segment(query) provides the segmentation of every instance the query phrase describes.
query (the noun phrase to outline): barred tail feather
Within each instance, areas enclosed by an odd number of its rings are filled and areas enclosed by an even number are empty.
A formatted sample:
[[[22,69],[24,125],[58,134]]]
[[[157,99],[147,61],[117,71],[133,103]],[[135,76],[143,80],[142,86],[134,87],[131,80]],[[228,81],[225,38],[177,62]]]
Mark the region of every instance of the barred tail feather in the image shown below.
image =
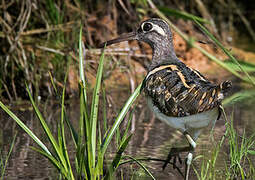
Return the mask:
[[[232,82],[230,81],[225,81],[220,84],[220,89],[223,94],[227,93],[232,87]]]
[[[221,83],[220,83],[217,88],[217,93],[218,91],[217,96],[219,101],[223,100],[224,98],[224,97],[228,91],[232,88],[232,84],[231,81],[225,81]]]

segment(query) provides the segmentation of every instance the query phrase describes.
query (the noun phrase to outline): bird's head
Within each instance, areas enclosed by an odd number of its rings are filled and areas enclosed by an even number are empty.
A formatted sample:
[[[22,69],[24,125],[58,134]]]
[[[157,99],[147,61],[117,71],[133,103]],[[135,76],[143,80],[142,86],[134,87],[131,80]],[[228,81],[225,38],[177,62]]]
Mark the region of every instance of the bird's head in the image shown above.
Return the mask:
[[[105,43],[106,45],[107,46],[124,41],[135,40],[142,41],[147,43],[153,48],[156,46],[168,45],[169,43],[172,44],[172,34],[168,25],[164,20],[156,18],[152,18],[142,22],[137,30],[134,31],[120,36],[115,39],[107,41],[99,45],[100,48],[104,47]]]

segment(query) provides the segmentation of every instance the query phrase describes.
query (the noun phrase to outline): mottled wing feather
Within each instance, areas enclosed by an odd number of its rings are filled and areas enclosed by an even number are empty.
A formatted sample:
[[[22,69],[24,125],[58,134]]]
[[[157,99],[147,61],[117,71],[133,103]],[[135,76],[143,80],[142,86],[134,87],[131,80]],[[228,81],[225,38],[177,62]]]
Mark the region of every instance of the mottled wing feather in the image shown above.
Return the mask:
[[[223,98],[222,88],[222,84],[218,86],[212,84],[203,76],[199,72],[187,67],[182,63],[176,64],[166,65],[160,66],[149,72],[144,81],[144,90],[147,96],[150,96],[153,100],[154,105],[158,107],[161,112],[169,116],[179,117],[186,116],[194,114],[208,110],[218,106]]]

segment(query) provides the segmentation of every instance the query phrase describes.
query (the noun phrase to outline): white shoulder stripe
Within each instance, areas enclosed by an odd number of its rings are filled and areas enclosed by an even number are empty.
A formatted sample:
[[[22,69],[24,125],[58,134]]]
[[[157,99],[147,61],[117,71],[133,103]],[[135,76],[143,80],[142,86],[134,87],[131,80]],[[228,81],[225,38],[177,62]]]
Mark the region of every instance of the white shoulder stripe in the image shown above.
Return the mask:
[[[156,68],[151,71],[147,74],[146,79],[151,75],[157,72],[166,68],[171,68],[172,71],[176,71],[174,70],[179,71],[178,67],[175,65],[163,65],[161,66]]]
[[[170,67],[174,65],[163,65],[165,66],[161,66],[154,69],[147,74],[146,79],[146,81],[148,77],[153,74],[159,71],[169,67],[172,68]]]

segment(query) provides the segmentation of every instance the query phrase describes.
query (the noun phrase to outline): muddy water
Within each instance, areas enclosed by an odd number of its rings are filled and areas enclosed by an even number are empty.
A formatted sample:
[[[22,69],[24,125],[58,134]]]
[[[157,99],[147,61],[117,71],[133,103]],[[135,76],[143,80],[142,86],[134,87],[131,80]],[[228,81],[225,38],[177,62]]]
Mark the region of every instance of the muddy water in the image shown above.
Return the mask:
[[[28,137],[20,127],[0,109],[0,142],[2,154],[6,155],[12,140],[15,133],[17,133],[17,136],[12,154],[9,160],[5,175],[5,179],[11,180],[22,179],[57,179],[58,173],[52,165],[44,158],[29,148],[35,145],[32,139]],[[132,127],[134,131],[134,135],[125,153],[137,157],[147,157],[161,159],[165,159],[171,147],[176,146],[182,146],[186,143],[182,135],[177,131],[169,127],[164,123],[155,118],[149,110],[143,97],[140,97],[136,107]],[[255,129],[255,121],[254,114],[255,106],[250,104],[240,104],[225,108],[229,118],[233,111],[234,125],[239,134],[243,134],[244,128],[247,134],[251,134]],[[212,148],[217,144],[224,134],[225,130],[225,120],[222,118],[217,121],[213,134],[210,133],[210,128],[206,128],[198,140],[197,148],[195,151],[195,156],[202,155],[206,158],[210,156]],[[162,172],[162,162],[153,161],[143,162],[157,179],[181,179],[181,175],[170,165]],[[29,128],[33,130],[38,137],[45,142],[46,138],[34,113],[29,110],[13,110],[17,115]],[[60,107],[56,105],[47,103],[47,105],[41,105],[41,109],[47,121],[56,134],[57,128],[57,122],[60,116]],[[149,179],[142,170],[139,169],[137,165],[131,164],[121,166],[124,170],[124,176],[132,175],[134,179]],[[75,127],[78,127],[79,113],[79,102],[75,99],[71,101],[67,107],[68,115]],[[225,162],[228,162],[227,156],[228,148],[227,141],[225,141],[216,164],[218,170],[225,170]],[[115,114],[119,109],[120,105],[114,105],[114,98],[108,98],[108,114],[110,121],[113,121]],[[117,97],[123,97],[119,103],[122,105],[127,97],[128,93],[117,94]],[[198,169],[201,167],[201,159],[193,161],[194,167]],[[197,179],[192,168],[190,179]],[[68,141],[68,148],[72,146],[72,140]],[[75,154],[71,148],[70,154]],[[185,159],[185,153],[181,157]],[[71,162],[75,158],[71,156]],[[180,171],[184,171],[183,166]]]

